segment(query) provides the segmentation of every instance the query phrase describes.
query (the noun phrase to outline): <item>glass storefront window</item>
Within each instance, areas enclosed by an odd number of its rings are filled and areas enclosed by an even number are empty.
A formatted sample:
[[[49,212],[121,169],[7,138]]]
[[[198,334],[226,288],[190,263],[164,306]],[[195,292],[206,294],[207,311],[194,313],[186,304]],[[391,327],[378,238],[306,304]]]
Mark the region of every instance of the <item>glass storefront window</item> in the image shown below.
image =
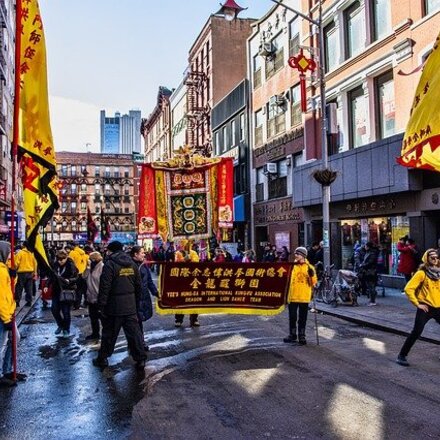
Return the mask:
[[[358,219],[349,219],[341,221],[341,239],[342,261],[342,268],[347,269],[353,269],[353,261],[354,247],[360,244],[364,244],[368,241],[372,242],[379,248],[378,265],[378,273],[397,275],[397,268],[399,256],[396,245],[401,236],[409,235],[409,221],[408,217],[402,216],[394,217],[382,217]]]

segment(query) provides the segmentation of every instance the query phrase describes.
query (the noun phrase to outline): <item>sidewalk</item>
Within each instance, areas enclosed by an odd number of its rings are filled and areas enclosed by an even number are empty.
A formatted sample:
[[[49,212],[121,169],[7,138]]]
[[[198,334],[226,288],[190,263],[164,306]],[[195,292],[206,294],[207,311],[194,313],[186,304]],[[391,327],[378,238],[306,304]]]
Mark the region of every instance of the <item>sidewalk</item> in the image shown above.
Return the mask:
[[[391,288],[385,288],[385,298],[380,293],[376,300],[377,306],[368,307],[368,299],[365,295],[359,298],[359,306],[355,307],[344,305],[339,305],[335,307],[321,303],[316,302],[316,309],[320,312],[362,325],[406,336],[411,332],[415,318],[416,308],[409,301],[406,296],[400,290]],[[440,328],[435,320],[430,320],[426,326],[423,335],[420,339],[440,345]]]

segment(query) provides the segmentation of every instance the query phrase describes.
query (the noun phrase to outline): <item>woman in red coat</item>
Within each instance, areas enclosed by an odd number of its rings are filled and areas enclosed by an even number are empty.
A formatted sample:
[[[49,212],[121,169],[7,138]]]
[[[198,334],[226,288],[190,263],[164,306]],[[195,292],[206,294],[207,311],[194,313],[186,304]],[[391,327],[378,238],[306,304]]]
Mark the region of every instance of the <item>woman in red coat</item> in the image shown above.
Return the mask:
[[[415,259],[415,246],[408,243],[407,237],[402,237],[397,244],[397,249],[400,254],[398,266],[397,271],[405,276],[406,283],[410,280],[413,272],[417,269],[417,263]]]

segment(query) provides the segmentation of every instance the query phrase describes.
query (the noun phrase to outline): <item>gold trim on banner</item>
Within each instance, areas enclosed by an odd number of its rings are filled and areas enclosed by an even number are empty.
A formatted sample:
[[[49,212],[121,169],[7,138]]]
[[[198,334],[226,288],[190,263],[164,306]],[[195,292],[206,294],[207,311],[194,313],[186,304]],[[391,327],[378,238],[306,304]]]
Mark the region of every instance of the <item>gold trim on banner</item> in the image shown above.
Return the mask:
[[[156,202],[157,217],[158,227],[158,232],[164,242],[168,241],[169,233],[167,226],[167,217],[166,198],[165,175],[164,171],[155,170]]]

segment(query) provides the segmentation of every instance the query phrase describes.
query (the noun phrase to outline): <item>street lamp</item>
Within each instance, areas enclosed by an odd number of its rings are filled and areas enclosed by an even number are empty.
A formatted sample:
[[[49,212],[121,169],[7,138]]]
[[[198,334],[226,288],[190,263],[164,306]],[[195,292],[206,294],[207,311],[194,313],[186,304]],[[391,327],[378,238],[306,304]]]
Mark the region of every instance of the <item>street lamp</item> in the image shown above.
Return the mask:
[[[289,6],[278,0],[269,0],[274,3],[294,13],[296,18],[298,16],[317,27],[319,40],[319,75],[320,89],[321,111],[322,160],[322,169],[315,171],[314,176],[315,180],[321,185],[322,189],[323,219],[323,239],[324,247],[323,251],[324,267],[330,266],[330,236],[329,232],[330,218],[329,210],[330,200],[330,186],[336,177],[336,173],[332,171],[328,168],[328,143],[327,139],[328,131],[326,111],[325,69],[325,56],[324,33],[322,15],[322,0],[319,3],[319,18],[316,20]],[[228,20],[236,19],[243,9],[232,0],[227,0],[217,14],[222,15]]]

